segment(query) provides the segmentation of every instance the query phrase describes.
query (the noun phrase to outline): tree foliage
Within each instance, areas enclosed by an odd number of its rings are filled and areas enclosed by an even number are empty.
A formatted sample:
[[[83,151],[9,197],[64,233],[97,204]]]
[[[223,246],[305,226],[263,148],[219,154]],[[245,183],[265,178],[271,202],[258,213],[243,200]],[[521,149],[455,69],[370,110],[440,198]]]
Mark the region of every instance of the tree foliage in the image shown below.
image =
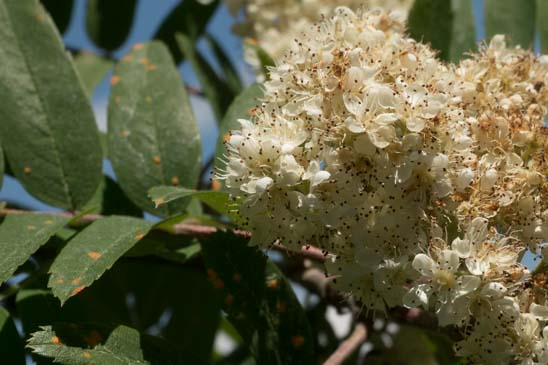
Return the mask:
[[[131,50],[117,60],[114,55],[126,42],[135,22],[139,1],[88,0],[85,10],[85,30],[98,51],[66,49],[61,36],[71,25],[74,1],[0,0],[0,188],[4,174],[12,175],[34,197],[55,208],[48,212],[23,212],[9,202],[0,207],[0,363],[22,365],[29,354],[39,364],[318,364],[326,360],[350,334],[337,337],[325,314],[333,310],[352,313],[354,321],[368,324],[368,340],[374,348],[366,358],[373,364],[427,363],[460,364],[466,360],[452,355],[453,333],[439,331],[429,318],[412,318],[399,312],[392,313],[379,325],[382,315],[363,308],[351,298],[330,289],[323,275],[324,253],[306,247],[300,252],[288,252],[281,242],[272,242],[270,252],[248,244],[249,234],[241,229],[245,221],[238,213],[240,201],[231,197],[217,180],[208,180],[208,170],[226,168],[224,143],[241,118],[248,118],[260,104],[264,89],[259,83],[246,86],[240,73],[209,24],[222,5],[220,1],[185,0],[178,3],[162,21],[151,40],[131,46]],[[416,0],[409,16],[409,34],[416,39],[432,44],[441,59],[457,61],[477,46],[471,0]],[[531,47],[537,30],[543,51],[548,50],[548,31],[543,18],[548,8],[545,1],[485,0],[485,28],[488,35],[507,33],[514,44]],[[188,92],[209,102],[218,123],[219,135],[212,161],[202,161],[199,130]],[[90,100],[99,82],[111,71],[107,135],[98,131]],[[248,39],[247,50],[257,52],[260,72],[266,76],[274,61],[260,46]],[[202,88],[197,92],[185,84],[177,68],[182,61],[190,64]],[[220,333],[234,345],[229,353],[217,353],[213,342]],[[101,170],[108,159],[117,178],[106,177]],[[202,40],[211,48],[213,62],[197,44]],[[346,363],[356,363],[364,358],[355,350]],[[403,327],[396,335],[389,328],[397,322]],[[14,323],[22,324],[19,332]]]

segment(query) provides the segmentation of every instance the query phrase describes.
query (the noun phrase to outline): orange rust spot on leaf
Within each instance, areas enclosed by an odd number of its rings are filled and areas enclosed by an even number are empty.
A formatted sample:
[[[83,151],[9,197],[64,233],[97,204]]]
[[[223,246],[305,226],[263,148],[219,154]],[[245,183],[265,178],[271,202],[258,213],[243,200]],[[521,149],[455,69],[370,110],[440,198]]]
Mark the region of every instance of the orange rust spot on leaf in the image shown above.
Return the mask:
[[[170,181],[171,183],[171,185],[176,186],[180,185],[180,181],[178,177],[177,176],[173,176],[175,177],[172,177]]]
[[[279,280],[275,279],[269,279],[266,284],[269,289],[273,290],[277,290],[279,287]]]
[[[72,280],[72,283],[75,285],[79,285],[81,282],[81,278],[76,278]]]
[[[145,237],[145,234],[143,233],[139,234],[138,234],[134,237],[139,240]]]
[[[159,156],[154,156],[153,158],[153,162],[156,164],[160,164],[161,162],[161,157]]]
[[[216,271],[210,268],[208,268],[207,271],[208,278],[211,280],[213,280],[217,279],[218,275]]]
[[[29,167],[25,167],[23,171],[25,175],[27,175],[31,174],[32,170],[33,169]]]
[[[57,279],[56,282],[56,284],[60,285],[64,283],[64,280],[62,279]]]
[[[301,347],[304,343],[305,341],[304,337],[300,335],[296,335],[291,338],[291,342],[293,346],[293,347],[297,348]]]
[[[149,59],[145,57],[144,57],[140,59],[139,62],[140,63],[144,65],[149,65],[150,63]]]
[[[94,260],[98,260],[102,255],[98,252],[94,251],[92,251],[88,253],[88,256]]]
[[[132,48],[134,50],[139,50],[143,48],[145,46],[141,43],[139,43],[135,44]]]
[[[33,231],[31,230],[36,230],[36,226],[32,225],[28,225],[27,228],[27,229]]]
[[[49,225],[54,224],[54,221],[52,220],[48,220],[44,221],[45,226],[46,225]]]
[[[90,353],[87,351],[86,350],[83,354],[83,355],[86,359],[90,359],[91,357],[91,353]]]
[[[61,345],[61,339],[60,341],[59,337],[55,336],[53,336],[51,340],[53,344],[59,345],[60,343]]]
[[[116,104],[119,104],[121,100],[121,97],[120,96],[116,96],[114,99]]]
[[[276,309],[278,312],[279,313],[283,313],[287,312],[287,303],[283,301],[278,301],[280,302],[276,303]]]
[[[111,78],[110,83],[111,85],[115,85],[119,83],[121,80],[121,78],[119,76],[115,75],[114,74]]]
[[[146,99],[146,102],[150,104],[151,102],[152,104],[152,100],[151,96],[146,96],[145,101]]]
[[[163,198],[159,198],[154,200],[155,206],[156,207],[157,207],[165,203],[165,200]]]
[[[128,62],[132,61],[133,57],[132,55],[128,54],[126,55],[122,58],[123,61]]]
[[[225,285],[223,281],[221,279],[217,278],[218,279],[213,280],[213,284],[214,288],[220,290],[224,289]]]
[[[92,330],[89,335],[84,337],[84,339],[85,343],[92,347],[94,347],[102,341],[102,336],[98,331],[94,330]]]
[[[77,295],[78,294],[85,289],[85,286],[80,286],[76,288],[71,292],[71,296]]]
[[[223,139],[224,142],[229,142],[229,141],[231,137],[231,133],[230,132],[226,132],[228,133],[224,134]]]
[[[230,294],[226,296],[225,300],[225,304],[228,306],[232,305],[234,301],[234,299],[233,295],[230,295]]]
[[[122,137],[126,137],[129,136],[130,132],[128,130],[124,130],[120,132],[120,136]]]
[[[153,71],[157,69],[157,66],[153,64],[150,64],[146,65],[146,70],[149,71]]]
[[[235,273],[233,276],[233,280],[236,282],[240,282],[241,280],[241,275],[239,273]]]
[[[219,191],[221,188],[221,184],[218,180],[214,179],[213,179],[211,183],[211,186],[212,190],[217,191]]]

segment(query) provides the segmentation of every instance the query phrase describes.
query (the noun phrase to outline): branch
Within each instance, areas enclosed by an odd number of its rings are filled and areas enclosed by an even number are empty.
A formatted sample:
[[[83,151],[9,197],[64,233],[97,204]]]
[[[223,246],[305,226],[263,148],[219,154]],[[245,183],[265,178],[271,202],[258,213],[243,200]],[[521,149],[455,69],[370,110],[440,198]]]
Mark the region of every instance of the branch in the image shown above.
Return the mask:
[[[274,242],[269,248],[291,255],[300,256],[321,262],[325,262],[328,252],[310,245],[303,246],[299,251],[290,249],[278,242]],[[178,223],[172,227],[171,233],[178,235],[184,235],[196,237],[206,237],[217,232],[220,229],[216,227],[194,224],[184,223]],[[66,212],[27,211],[16,209],[0,209],[0,217],[12,214],[22,214],[26,213],[37,214],[44,214],[61,216],[71,218],[77,217],[77,214]],[[105,218],[105,216],[98,214],[87,214],[70,223],[74,227],[83,226],[91,223],[99,219]],[[252,235],[249,231],[235,229],[231,232],[237,236],[249,239]]]
[[[366,326],[362,323],[358,323],[354,329],[353,333],[344,341],[340,345],[337,349],[322,365],[339,365],[343,363],[358,347],[366,341],[367,337],[367,331]]]

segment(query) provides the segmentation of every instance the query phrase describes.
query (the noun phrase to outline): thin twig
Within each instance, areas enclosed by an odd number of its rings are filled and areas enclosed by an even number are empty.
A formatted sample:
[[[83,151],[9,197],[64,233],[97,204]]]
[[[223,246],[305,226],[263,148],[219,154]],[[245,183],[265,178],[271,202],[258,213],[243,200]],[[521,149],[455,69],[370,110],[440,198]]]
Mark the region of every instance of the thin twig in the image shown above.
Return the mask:
[[[328,253],[316,247],[309,245],[303,246],[300,251],[290,249],[278,242],[276,242],[270,246],[270,248],[291,255],[302,256],[313,260],[322,262],[326,260]],[[195,224],[183,223],[178,223],[172,227],[171,233],[178,235],[184,235],[196,237],[206,237],[216,232],[220,229],[216,227]],[[6,208],[0,210],[0,216],[4,216],[12,214],[21,214],[25,213],[40,214],[46,214],[72,218],[76,215],[68,212],[27,211],[23,210]],[[74,222],[72,222],[72,226],[80,226],[89,224],[99,219],[105,218],[105,216],[98,214],[89,214],[81,216]],[[237,236],[249,239],[251,236],[251,232],[236,229],[231,231]]]
[[[344,341],[340,345],[337,349],[322,365],[339,365],[343,363],[356,349],[366,341],[367,337],[367,329],[364,323],[357,323],[352,334]]]

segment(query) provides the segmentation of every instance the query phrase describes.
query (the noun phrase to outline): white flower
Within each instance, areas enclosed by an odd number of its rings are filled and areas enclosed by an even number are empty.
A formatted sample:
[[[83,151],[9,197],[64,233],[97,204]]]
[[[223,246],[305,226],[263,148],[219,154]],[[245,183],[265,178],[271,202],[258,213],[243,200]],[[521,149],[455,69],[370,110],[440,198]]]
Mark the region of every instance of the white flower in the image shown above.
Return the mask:
[[[465,259],[465,263],[468,270],[475,275],[484,275],[493,267],[499,270],[503,270],[508,268],[517,263],[519,250],[508,244],[508,238],[489,237],[488,223],[487,219],[481,218],[475,218],[470,224],[463,239],[457,238],[454,239],[451,246],[460,257]]]

